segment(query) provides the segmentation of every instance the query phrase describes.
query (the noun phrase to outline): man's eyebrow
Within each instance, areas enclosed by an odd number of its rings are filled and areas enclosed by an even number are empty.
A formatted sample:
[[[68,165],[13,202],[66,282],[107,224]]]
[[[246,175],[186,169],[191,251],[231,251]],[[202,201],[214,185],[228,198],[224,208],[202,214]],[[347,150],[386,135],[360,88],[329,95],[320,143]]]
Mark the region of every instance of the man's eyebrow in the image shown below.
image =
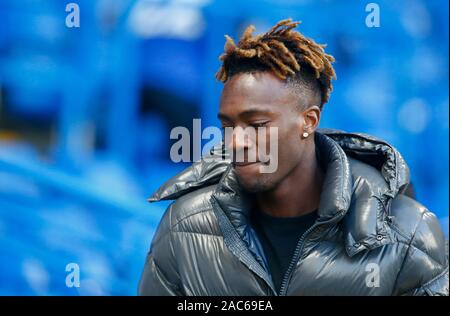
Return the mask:
[[[239,117],[247,117],[256,114],[274,114],[274,112],[270,110],[268,110],[257,108],[251,108],[249,109],[248,109],[239,113]],[[226,114],[219,112],[218,115],[218,119],[221,120],[227,120],[231,121],[231,120]]]
[[[250,108],[240,113],[239,116],[243,117],[247,117],[256,114],[274,114],[274,112],[270,110],[263,109],[257,108]]]

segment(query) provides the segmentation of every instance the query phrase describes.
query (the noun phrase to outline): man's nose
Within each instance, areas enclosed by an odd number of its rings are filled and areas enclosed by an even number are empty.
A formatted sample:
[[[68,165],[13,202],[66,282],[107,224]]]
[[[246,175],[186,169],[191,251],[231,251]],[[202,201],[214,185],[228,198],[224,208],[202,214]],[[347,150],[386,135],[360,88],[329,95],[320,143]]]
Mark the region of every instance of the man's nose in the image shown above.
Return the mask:
[[[240,151],[247,150],[252,147],[253,147],[255,141],[252,137],[251,133],[249,133],[248,129],[244,129],[239,127],[233,129],[232,140],[232,144],[233,150],[237,152]]]

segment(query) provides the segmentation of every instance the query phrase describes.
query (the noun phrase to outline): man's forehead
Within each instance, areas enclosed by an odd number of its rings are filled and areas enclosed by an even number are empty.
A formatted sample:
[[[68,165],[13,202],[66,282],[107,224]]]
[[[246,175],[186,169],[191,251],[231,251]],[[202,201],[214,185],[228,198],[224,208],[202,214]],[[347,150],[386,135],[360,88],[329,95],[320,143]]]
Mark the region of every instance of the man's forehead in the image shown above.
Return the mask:
[[[291,87],[270,72],[258,72],[254,73],[245,73],[237,74],[230,78],[230,80],[225,83],[221,99],[222,103],[233,102],[239,103],[246,102],[258,104],[276,105],[282,103],[291,102],[296,99],[296,94],[293,92]]]

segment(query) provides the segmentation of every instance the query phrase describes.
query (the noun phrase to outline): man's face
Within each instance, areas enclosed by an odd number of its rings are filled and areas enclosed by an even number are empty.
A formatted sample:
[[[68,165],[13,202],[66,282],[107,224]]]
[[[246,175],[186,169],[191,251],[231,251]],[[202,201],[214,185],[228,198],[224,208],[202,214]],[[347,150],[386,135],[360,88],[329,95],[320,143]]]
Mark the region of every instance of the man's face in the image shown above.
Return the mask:
[[[239,183],[246,190],[252,192],[261,192],[274,189],[301,161],[305,146],[302,137],[305,123],[302,101],[298,94],[294,93],[292,88],[269,72],[259,72],[255,73],[243,73],[234,75],[224,86],[220,102],[219,118],[223,127],[230,127],[243,129],[265,127],[265,142],[256,131],[257,137],[236,137],[235,133],[225,145],[233,154],[234,158],[242,154],[245,158],[243,162],[238,162],[234,159],[233,165]],[[261,166],[270,162],[262,162],[260,151],[266,151],[270,160],[278,158],[277,167],[274,172],[268,173],[261,172]],[[277,143],[277,153],[269,152],[270,144],[274,139],[270,137],[274,130],[269,127],[276,127],[278,132]],[[256,151],[256,161],[249,159],[251,150]]]

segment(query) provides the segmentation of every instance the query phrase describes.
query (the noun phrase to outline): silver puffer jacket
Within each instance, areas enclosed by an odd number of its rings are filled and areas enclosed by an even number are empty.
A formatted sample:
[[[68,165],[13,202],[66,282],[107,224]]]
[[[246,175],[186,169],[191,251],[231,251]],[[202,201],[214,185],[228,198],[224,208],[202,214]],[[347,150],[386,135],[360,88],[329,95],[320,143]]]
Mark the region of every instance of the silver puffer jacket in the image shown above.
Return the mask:
[[[314,135],[319,160],[326,170],[317,221],[300,239],[279,293],[275,290],[262,248],[255,233],[248,222],[249,200],[240,190],[229,161],[199,161],[167,182],[151,197],[149,201],[175,200],[166,211],[155,234],[145,264],[138,290],[140,295],[341,295],[449,295],[448,261],[445,238],[439,223],[434,214],[405,193],[409,183],[409,170],[400,154],[386,142],[365,134],[347,133],[341,131],[318,129]],[[212,155],[222,154],[213,150]]]

